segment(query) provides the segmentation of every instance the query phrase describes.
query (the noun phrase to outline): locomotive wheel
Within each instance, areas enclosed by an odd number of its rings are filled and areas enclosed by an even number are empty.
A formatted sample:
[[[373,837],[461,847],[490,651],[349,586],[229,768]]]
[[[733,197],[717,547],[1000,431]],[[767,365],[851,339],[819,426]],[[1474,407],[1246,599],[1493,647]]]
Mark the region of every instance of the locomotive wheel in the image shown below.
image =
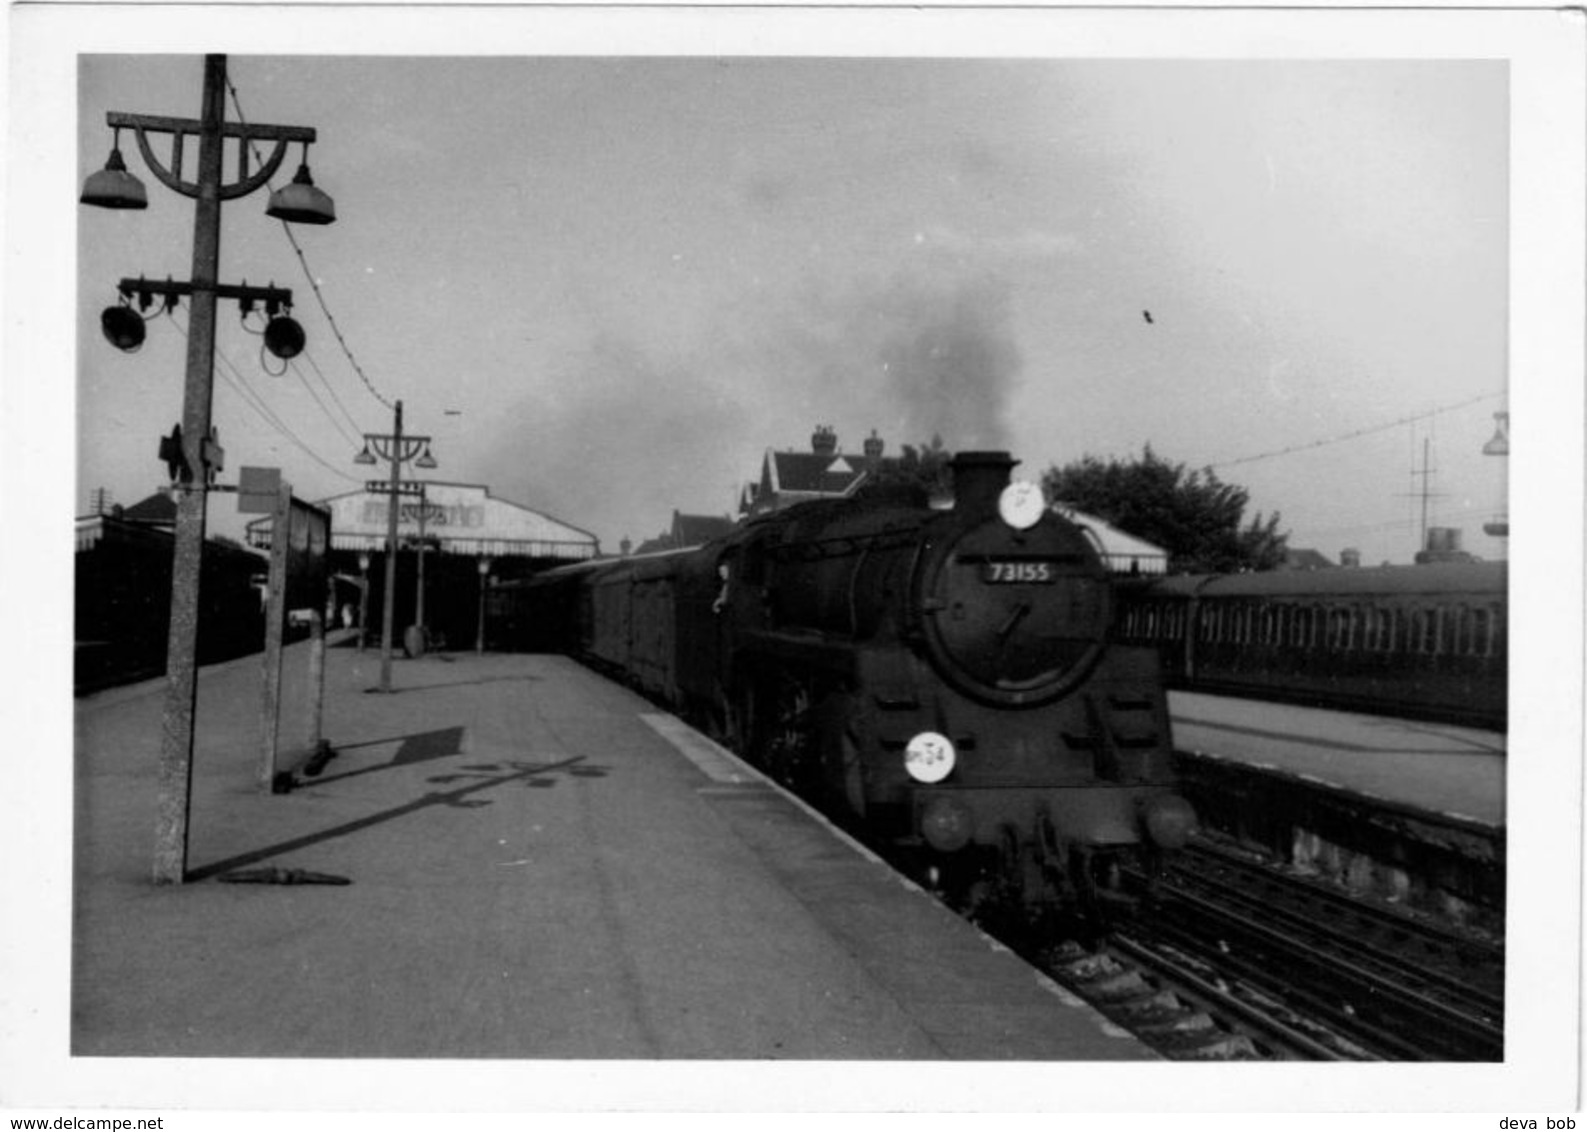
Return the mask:
[[[1048,903],[1051,893],[1037,848],[1021,839],[1013,826],[1004,824],[1000,832],[998,842],[998,868],[1000,884],[1016,905],[1029,911]]]
[[[781,679],[770,694],[752,695],[751,717],[746,721],[750,733],[752,758],[759,763],[778,781],[797,787],[808,774],[812,740],[810,712],[811,702],[808,690],[796,681]]]

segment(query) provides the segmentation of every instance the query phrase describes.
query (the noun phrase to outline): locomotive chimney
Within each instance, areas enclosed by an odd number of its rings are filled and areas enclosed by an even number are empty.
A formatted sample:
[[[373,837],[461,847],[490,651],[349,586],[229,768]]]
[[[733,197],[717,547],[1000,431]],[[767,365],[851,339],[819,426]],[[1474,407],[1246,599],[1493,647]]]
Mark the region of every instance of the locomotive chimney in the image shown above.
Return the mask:
[[[1000,494],[1010,481],[1010,472],[1017,463],[1006,451],[969,451],[958,453],[949,464],[953,475],[955,509],[960,511],[995,512]]]

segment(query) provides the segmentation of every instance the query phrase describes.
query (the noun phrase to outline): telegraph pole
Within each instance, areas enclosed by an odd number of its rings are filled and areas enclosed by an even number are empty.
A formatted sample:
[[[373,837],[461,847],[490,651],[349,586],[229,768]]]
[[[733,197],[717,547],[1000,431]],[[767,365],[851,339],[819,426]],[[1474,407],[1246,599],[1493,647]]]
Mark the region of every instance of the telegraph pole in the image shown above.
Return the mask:
[[[353,460],[358,464],[373,464],[377,454],[391,463],[388,487],[387,552],[383,600],[381,682],[378,690],[383,693],[391,692],[391,663],[393,642],[399,497],[403,492],[400,476],[401,464],[416,457],[415,466],[427,469],[437,466],[429,451],[430,436],[404,436],[402,402],[397,400],[394,407],[394,425],[392,434],[365,434],[365,447]]]
[[[392,481],[386,503],[386,592],[381,613],[381,692],[392,692],[392,633],[397,593],[397,512],[398,504],[397,495],[402,486],[402,402],[398,402],[392,423]]]
[[[163,185],[196,201],[191,280],[181,288],[191,305],[180,441],[172,444],[174,458],[188,470],[177,496],[167,661],[167,686],[163,711],[154,876],[156,884],[179,884],[185,880],[192,776],[200,581],[208,495],[222,457],[211,428],[217,298],[231,290],[218,284],[222,201],[239,198],[266,184],[280,164],[289,142],[313,143],[317,134],[312,128],[225,123],[226,55],[205,55],[201,115],[198,121],[109,111],[106,123],[116,130],[133,129],[143,159]],[[147,208],[146,192],[127,170],[116,148],[109,163],[85,184],[81,203],[110,208]],[[273,192],[268,214],[281,219],[324,224],[335,220],[331,200],[312,188],[305,161],[291,190]],[[188,134],[198,138],[197,182],[183,181],[183,143]],[[238,181],[223,182],[226,138],[238,138]],[[169,134],[173,140],[169,166],[163,165],[148,143],[150,133]],[[256,141],[273,141],[274,151],[258,170],[249,170],[249,147]],[[132,340],[111,339],[122,349],[132,348],[143,337],[140,323]]]

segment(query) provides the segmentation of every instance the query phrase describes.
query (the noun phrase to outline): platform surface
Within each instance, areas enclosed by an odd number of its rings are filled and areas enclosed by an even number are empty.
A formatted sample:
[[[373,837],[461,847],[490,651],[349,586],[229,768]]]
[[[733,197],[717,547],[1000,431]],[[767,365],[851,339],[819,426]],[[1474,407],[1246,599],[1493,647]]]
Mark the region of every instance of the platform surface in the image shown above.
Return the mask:
[[[1176,691],[1169,694],[1176,748],[1209,757],[1226,759],[1308,778],[1357,794],[1496,827],[1505,825],[1506,736],[1499,732]]]
[[[659,1059],[1132,1060],[1154,1055],[844,838],[794,800],[648,702],[561,657],[461,653],[396,661],[393,694],[368,693],[379,681],[379,655],[339,646],[328,651],[325,733],[339,752],[321,774],[285,796],[259,790],[259,658],[245,658],[201,674],[187,884],[152,884],[162,683],[91,696],[77,702],[71,1046],[76,1057]],[[222,875],[275,867],[347,879],[347,885],[230,883]],[[299,749],[306,736],[301,695],[287,705],[282,737]],[[290,648],[284,685],[301,688],[307,645]]]

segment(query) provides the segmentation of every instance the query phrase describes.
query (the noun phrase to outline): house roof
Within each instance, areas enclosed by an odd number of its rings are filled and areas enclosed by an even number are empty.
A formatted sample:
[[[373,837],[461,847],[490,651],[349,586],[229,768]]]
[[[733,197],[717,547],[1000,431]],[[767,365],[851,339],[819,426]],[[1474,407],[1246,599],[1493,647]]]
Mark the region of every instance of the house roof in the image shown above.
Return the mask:
[[[120,516],[124,521],[154,524],[175,524],[177,515],[177,505],[168,493],[158,492],[123,510]]]
[[[675,546],[680,547],[701,545],[730,533],[735,524],[733,520],[725,516],[687,514],[674,511],[671,535]]]
[[[842,453],[780,452],[768,450],[767,461],[771,476],[771,489],[776,492],[806,492],[826,494],[843,494],[852,488],[866,474],[866,465],[863,457],[848,456]]]

